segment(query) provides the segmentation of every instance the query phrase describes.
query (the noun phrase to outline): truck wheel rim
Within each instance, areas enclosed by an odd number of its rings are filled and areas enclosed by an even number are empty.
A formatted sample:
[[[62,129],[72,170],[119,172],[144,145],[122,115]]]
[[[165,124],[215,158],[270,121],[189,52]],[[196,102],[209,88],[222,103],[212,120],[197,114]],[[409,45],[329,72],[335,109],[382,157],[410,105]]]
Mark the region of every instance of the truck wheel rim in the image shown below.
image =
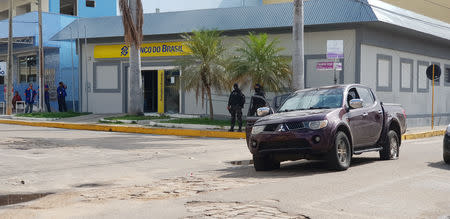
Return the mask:
[[[344,163],[346,163],[347,157],[347,147],[346,143],[342,140],[339,140],[338,143],[338,148],[337,146],[338,152],[337,150],[339,162]]]
[[[391,157],[393,158],[397,157],[397,153],[398,153],[397,149],[398,149],[397,139],[393,136],[392,138],[391,136],[390,147]]]

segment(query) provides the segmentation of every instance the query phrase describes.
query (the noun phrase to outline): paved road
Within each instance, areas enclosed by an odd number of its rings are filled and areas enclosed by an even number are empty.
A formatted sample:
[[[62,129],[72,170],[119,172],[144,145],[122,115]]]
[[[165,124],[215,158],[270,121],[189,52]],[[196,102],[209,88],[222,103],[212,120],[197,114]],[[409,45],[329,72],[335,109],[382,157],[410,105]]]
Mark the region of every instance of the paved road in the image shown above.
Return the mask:
[[[344,172],[327,171],[325,163],[305,161],[283,163],[280,170],[269,172],[255,172],[251,165],[233,165],[228,162],[251,159],[243,140],[206,139],[100,132],[79,131],[20,126],[0,125],[0,197],[6,194],[50,192],[55,194],[30,202],[0,207],[0,218],[206,218],[306,218],[446,218],[450,213],[450,168],[442,163],[442,137],[403,142],[399,160],[379,162],[377,152],[356,156],[350,169]]]

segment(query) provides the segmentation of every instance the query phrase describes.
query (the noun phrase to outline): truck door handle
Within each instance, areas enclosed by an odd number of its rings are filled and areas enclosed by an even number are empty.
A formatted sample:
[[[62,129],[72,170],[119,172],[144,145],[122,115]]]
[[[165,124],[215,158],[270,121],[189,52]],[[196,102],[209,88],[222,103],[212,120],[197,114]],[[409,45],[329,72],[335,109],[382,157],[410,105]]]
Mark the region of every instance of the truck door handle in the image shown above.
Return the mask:
[[[378,113],[379,114],[381,115],[383,112],[382,110],[379,110]]]
[[[366,112],[361,115],[364,117],[368,116],[368,113]]]

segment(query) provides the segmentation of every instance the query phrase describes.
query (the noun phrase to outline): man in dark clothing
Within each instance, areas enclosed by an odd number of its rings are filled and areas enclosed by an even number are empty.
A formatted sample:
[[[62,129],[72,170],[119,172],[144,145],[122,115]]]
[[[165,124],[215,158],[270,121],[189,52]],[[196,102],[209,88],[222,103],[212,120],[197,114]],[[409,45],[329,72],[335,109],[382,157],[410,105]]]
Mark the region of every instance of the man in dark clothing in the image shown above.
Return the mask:
[[[229,111],[231,115],[231,127],[229,131],[234,131],[235,121],[236,123],[236,117],[237,117],[239,129],[238,130],[240,133],[242,130],[242,108],[244,107],[245,101],[245,97],[239,88],[237,84],[232,85],[234,89],[231,93],[229,99],[227,108]]]
[[[251,97],[249,110],[247,116],[256,116],[256,112],[258,108],[266,106],[265,95],[261,85],[257,84],[255,84],[254,91],[255,89],[255,94]]]
[[[45,103],[47,110],[47,112],[51,112],[50,104],[49,89],[48,85],[45,85],[44,94],[45,97],[44,101],[45,99]]]
[[[33,84],[31,83],[30,82],[29,86],[30,87],[25,90],[25,102],[26,104],[25,113],[32,113],[33,111],[33,106],[35,98],[35,97],[37,94],[37,93],[33,88]]]
[[[21,96],[20,96],[18,91],[15,91],[15,95],[12,100],[13,110],[17,109],[16,108],[16,102],[18,101],[22,101]]]
[[[57,93],[58,101],[59,111],[62,112],[67,112],[67,110],[65,98],[67,96],[66,91],[67,86],[62,82],[59,82],[59,87],[57,89]]]

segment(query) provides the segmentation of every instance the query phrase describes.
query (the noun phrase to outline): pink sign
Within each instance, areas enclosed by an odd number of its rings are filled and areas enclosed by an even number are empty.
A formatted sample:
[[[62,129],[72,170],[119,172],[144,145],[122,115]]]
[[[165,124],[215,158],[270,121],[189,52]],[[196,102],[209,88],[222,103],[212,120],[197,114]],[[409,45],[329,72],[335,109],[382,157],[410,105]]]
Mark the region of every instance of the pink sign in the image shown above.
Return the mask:
[[[334,68],[334,62],[318,62],[316,66],[316,69],[319,70],[333,70]]]
[[[319,70],[332,70],[337,69],[335,70],[341,71],[342,69],[342,63],[326,62],[318,62],[316,66],[316,69]]]

